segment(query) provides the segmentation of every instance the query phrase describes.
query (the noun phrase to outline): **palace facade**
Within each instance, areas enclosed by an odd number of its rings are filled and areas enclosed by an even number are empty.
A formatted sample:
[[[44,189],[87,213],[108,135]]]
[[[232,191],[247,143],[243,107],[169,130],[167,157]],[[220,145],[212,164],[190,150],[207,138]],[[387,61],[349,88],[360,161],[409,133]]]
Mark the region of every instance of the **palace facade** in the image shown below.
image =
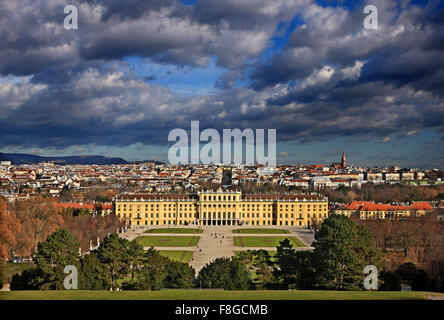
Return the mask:
[[[113,202],[113,212],[128,225],[240,225],[265,226],[269,225],[290,226],[309,226],[320,223],[328,217],[328,198],[315,194],[243,194],[238,191],[201,191],[196,194],[123,194],[116,197]]]

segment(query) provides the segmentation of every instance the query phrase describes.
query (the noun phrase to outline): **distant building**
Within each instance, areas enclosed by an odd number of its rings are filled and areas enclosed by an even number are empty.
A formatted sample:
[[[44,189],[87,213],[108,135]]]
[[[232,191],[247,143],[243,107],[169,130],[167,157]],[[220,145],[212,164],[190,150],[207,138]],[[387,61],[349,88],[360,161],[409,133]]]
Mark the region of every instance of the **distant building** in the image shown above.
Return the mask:
[[[339,163],[332,163],[330,167],[332,167],[336,169],[342,169],[346,168],[346,158],[345,153],[343,150],[342,153],[341,162]]]
[[[317,177],[313,177],[310,181],[310,187],[317,190],[322,189],[330,188],[332,187],[332,183],[329,177],[323,176],[319,176]]]
[[[420,217],[432,212],[433,208],[428,202],[415,202],[408,206],[402,206],[387,204],[377,204],[372,201],[356,201],[347,205],[343,204],[333,210],[334,213],[350,217],[353,213],[357,212],[361,220],[389,219],[390,220],[400,219],[410,217]]]

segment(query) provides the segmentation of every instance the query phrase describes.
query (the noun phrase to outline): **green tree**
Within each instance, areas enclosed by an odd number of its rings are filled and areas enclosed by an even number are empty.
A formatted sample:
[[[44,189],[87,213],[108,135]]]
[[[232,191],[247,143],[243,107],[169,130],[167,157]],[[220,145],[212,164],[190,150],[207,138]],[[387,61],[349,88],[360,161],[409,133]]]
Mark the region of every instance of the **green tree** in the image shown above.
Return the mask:
[[[281,244],[277,248],[276,260],[277,260],[274,274],[279,282],[282,284],[285,289],[291,288],[304,289],[312,289],[314,280],[315,270],[315,265],[313,261],[313,251],[295,251],[292,246],[289,240],[285,239],[279,243]]]
[[[2,269],[0,264],[0,289],[4,288],[3,287],[4,277],[5,277],[4,273],[3,268]],[[1,265],[1,261],[0,263]]]
[[[254,251],[250,250],[245,250],[247,251],[242,251],[238,252],[237,256],[245,265],[249,265],[253,263],[253,259]]]
[[[41,270],[37,266],[33,266],[24,270],[21,274],[17,273],[12,277],[10,284],[10,290],[14,291],[15,290],[39,290],[41,285],[44,281],[44,275]]]
[[[427,275],[425,271],[421,269],[419,269],[417,273],[413,279],[411,283],[411,287],[413,291],[425,291],[429,289],[429,280]]]
[[[313,262],[316,267],[316,271],[314,281],[315,286],[323,289],[346,290],[355,290],[362,289],[365,276],[363,270],[366,265],[371,265],[380,266],[381,259],[380,253],[377,249],[373,237],[365,227],[356,225],[350,218],[340,215],[332,215],[324,221],[319,231],[316,235],[316,240],[313,244],[314,248],[313,257]]]
[[[273,282],[274,277],[273,272],[274,271],[273,266],[270,255],[266,250],[261,249],[261,250],[254,251],[255,257],[253,264],[254,270],[255,268],[258,284],[257,282],[255,287],[265,289],[269,283]]]
[[[122,288],[126,290],[158,290],[165,287],[166,282],[165,280],[168,274],[167,267],[169,259],[160,255],[159,251],[155,250],[154,248],[150,248],[150,249],[146,251],[140,260],[140,264],[137,268],[137,271],[131,279],[124,282]]]
[[[94,251],[89,254],[84,256],[81,262],[81,270],[79,273],[79,289],[86,290],[110,290],[108,275],[105,271],[105,267],[100,261],[98,257],[97,252]]]
[[[382,283],[379,288],[380,291],[400,291],[401,289],[401,283],[400,278],[397,272],[387,271],[385,271],[380,274],[382,281]]]
[[[277,262],[277,266],[275,267],[274,274],[277,278],[284,286],[286,288],[295,283],[297,278],[297,267],[295,251],[289,239],[287,238],[279,242],[279,246],[277,248],[277,253],[275,257]]]
[[[231,290],[246,290],[250,288],[251,288],[251,281],[248,275],[248,272],[245,265],[238,259],[234,257],[231,260],[230,267],[231,281],[231,285],[226,288],[226,289]]]
[[[422,291],[427,290],[429,286],[428,283],[428,278],[426,273],[423,269],[418,269],[414,263],[409,262],[403,264],[398,268],[397,272],[402,283],[406,283],[411,285],[412,290],[417,291]]]
[[[222,257],[224,258],[217,258],[212,262],[203,267],[199,274],[198,281],[203,288],[223,288],[227,290],[245,290],[251,287],[250,281],[246,267],[240,260],[234,257],[230,258]]]
[[[42,289],[64,289],[63,281],[67,275],[64,272],[65,267],[69,265],[73,265],[79,268],[79,256],[78,254],[79,242],[74,239],[67,229],[58,229],[53,233],[43,242],[38,243],[37,250],[35,257],[35,262],[39,270],[41,270],[44,279],[39,288]]]
[[[271,265],[270,254],[265,250],[262,249],[254,251],[255,256],[253,265],[256,266],[258,266],[262,264]]]
[[[143,262],[143,258],[145,253],[142,246],[140,244],[135,241],[131,241],[128,245],[128,261],[130,269],[131,277],[131,279],[134,279],[135,272],[137,272],[141,267],[141,263]]]
[[[132,258],[133,267],[131,271],[131,279],[124,281],[122,288],[126,290],[158,290],[162,288],[189,288],[193,287],[193,282],[195,274],[195,270],[187,264],[173,261],[168,258],[161,256],[159,251],[152,248],[141,254],[137,248],[134,248],[134,258]]]
[[[409,262],[401,265],[397,270],[398,275],[400,276],[401,280],[411,282],[414,278],[418,272],[418,270],[415,264],[411,262]]]
[[[165,286],[168,288],[192,288],[194,284],[193,283],[194,278],[196,273],[194,269],[187,264],[175,261],[169,260],[167,267],[167,275],[165,279]]]
[[[316,266],[314,262],[314,253],[311,251],[297,251],[295,253],[296,277],[296,281],[294,287],[298,289],[314,289],[314,284],[316,272]]]
[[[112,290],[116,289],[117,281],[119,278],[123,278],[130,271],[131,264],[134,260],[134,257],[131,257],[131,253],[134,252],[134,244],[131,244],[128,240],[118,237],[117,233],[113,233],[109,236],[104,238],[103,242],[97,250],[97,256],[103,266],[109,282],[108,284]]]

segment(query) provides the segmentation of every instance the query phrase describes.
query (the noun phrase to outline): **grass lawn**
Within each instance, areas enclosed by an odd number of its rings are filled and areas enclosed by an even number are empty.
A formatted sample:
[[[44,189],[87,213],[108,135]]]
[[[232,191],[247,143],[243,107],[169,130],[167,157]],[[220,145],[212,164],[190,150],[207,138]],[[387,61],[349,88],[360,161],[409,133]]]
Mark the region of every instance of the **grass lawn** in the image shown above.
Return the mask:
[[[146,247],[154,246],[155,247],[179,247],[196,246],[200,239],[200,237],[196,236],[138,236],[135,240],[143,246]]]
[[[192,228],[159,228],[157,229],[150,229],[145,231],[145,233],[182,233],[186,234],[191,233],[202,233],[203,231],[202,229]]]
[[[271,237],[263,236],[247,236],[243,237],[239,236],[234,238],[234,245],[242,247],[277,247],[280,241],[285,240],[283,239],[288,238],[292,244],[296,247],[301,247],[305,246],[299,239],[293,236],[289,237],[284,236],[278,237],[280,236],[269,236]]]
[[[236,229],[231,232],[235,233],[254,234],[280,234],[284,233],[286,234],[291,233],[287,230],[281,229],[277,229],[257,228],[247,228],[245,229]]]
[[[431,296],[444,296],[443,294],[427,292],[380,292],[350,291],[328,291],[296,290],[292,291],[286,290],[224,291],[225,290],[171,289],[173,290],[147,291],[120,291],[116,292],[106,291],[71,290],[47,291],[18,291],[0,292],[0,300],[422,300],[427,299]]]
[[[160,253],[162,256],[167,257],[172,260],[180,262],[187,263],[190,261],[194,251],[171,250],[161,250]]]

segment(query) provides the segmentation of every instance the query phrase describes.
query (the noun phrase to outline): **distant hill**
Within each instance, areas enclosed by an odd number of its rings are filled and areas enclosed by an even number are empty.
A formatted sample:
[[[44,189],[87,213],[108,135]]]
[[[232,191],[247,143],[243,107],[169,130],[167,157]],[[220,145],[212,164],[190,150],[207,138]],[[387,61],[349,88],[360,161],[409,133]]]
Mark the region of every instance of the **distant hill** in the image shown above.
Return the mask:
[[[155,160],[140,160],[138,161],[128,161],[128,163],[135,164],[139,164],[152,163],[156,165],[162,165],[166,163]]]
[[[32,164],[42,162],[53,161],[58,164],[96,164],[100,165],[113,164],[127,164],[128,162],[122,158],[116,157],[108,157],[97,155],[66,156],[58,157],[46,157],[29,154],[9,153],[0,153],[0,161],[10,161],[14,164]]]

